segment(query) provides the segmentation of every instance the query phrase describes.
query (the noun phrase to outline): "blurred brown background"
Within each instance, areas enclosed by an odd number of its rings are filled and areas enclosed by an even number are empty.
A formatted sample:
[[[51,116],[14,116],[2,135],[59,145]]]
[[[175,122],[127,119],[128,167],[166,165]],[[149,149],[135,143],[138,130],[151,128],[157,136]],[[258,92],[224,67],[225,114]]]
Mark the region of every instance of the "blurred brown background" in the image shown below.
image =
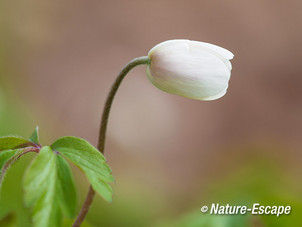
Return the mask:
[[[111,85],[122,66],[135,57],[146,55],[153,46],[162,41],[177,38],[184,38],[208,42],[227,48],[235,54],[229,90],[226,96],[216,101],[206,102],[191,100],[165,93],[155,88],[146,78],[143,65],[135,69],[125,79],[115,99],[110,118],[105,152],[116,179],[114,186],[115,196],[113,204],[109,205],[100,199],[96,200],[89,217],[90,223],[97,225],[104,222],[108,226],[155,226],[163,220],[179,217],[191,211],[199,211],[201,206],[207,202],[230,202],[226,188],[231,192],[238,192],[235,200],[245,201],[246,196],[251,196],[251,202],[262,202],[261,198],[266,198],[271,205],[277,200],[286,205],[295,201],[301,212],[302,166],[301,143],[302,127],[302,69],[301,65],[302,53],[302,0],[263,0],[247,1],[231,0],[141,1],[136,0],[122,1],[64,1],[1,1],[0,6],[0,52],[0,104],[1,134],[20,134],[27,137],[37,124],[40,128],[43,144],[48,144],[59,136],[72,135],[85,138],[96,145],[100,116],[105,99]],[[84,178],[75,167],[82,200],[88,187]],[[116,217],[121,214],[121,225],[117,220],[113,225],[109,217]],[[100,221],[103,212],[108,213],[108,217]],[[262,197],[257,194],[264,191],[268,192]],[[270,226],[269,221],[263,220],[264,225]],[[276,190],[276,196],[268,199]],[[292,216],[291,220],[301,221]],[[250,193],[246,190],[255,187]]]

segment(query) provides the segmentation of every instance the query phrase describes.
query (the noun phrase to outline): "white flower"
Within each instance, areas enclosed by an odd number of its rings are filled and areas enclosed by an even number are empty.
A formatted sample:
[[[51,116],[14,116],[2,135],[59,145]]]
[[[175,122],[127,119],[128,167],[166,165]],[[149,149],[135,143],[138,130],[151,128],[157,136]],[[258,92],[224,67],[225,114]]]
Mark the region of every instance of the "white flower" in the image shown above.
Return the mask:
[[[162,42],[149,51],[148,56],[150,59],[150,63],[147,68],[146,74],[150,81],[157,87],[163,91],[193,99],[202,100],[214,100],[224,96],[227,90],[232,68],[230,61],[234,55],[229,51],[221,47],[209,43],[179,39]]]

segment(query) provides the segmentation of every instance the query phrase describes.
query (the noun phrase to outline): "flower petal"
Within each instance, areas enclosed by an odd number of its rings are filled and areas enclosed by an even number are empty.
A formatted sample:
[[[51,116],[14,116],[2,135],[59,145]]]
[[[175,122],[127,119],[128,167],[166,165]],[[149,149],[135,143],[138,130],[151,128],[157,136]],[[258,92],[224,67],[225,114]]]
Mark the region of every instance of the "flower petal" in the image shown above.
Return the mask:
[[[155,86],[164,91],[189,98],[201,100],[213,100],[222,97],[226,92],[231,73],[232,66],[229,60],[234,55],[226,49],[210,44],[201,42],[186,40],[170,40],[160,43],[151,49],[148,54],[151,63],[148,65],[146,73],[148,78]]]
[[[233,59],[234,55],[233,53],[226,49],[216,45],[204,42],[192,41],[191,42],[196,44],[197,45],[203,46],[203,47],[213,51],[217,54],[218,54],[223,57],[227,59],[228,60],[229,60]]]

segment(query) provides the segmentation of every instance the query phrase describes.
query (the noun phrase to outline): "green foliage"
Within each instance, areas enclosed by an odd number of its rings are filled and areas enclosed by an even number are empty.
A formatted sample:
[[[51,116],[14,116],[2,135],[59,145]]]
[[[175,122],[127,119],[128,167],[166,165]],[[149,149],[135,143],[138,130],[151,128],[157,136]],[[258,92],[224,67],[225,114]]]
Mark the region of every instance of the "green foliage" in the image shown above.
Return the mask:
[[[27,148],[29,149],[34,148],[35,143],[34,145],[31,141],[15,136],[9,136],[5,137],[0,137],[0,187],[1,187],[5,174],[7,171],[11,166],[18,158],[22,156],[22,152],[24,152]],[[36,134],[36,138],[38,138],[37,135],[37,131],[32,135]]]
[[[22,148],[27,147],[33,145],[30,141],[27,140],[20,137],[13,136],[10,136],[6,137],[0,137],[0,151],[8,150],[13,149]]]
[[[77,195],[75,186],[71,170],[68,163],[67,162],[61,155],[56,155],[57,176],[57,180],[58,182],[57,187],[59,199],[60,204],[63,211],[67,217],[72,218],[74,217],[76,213],[77,201]]]
[[[25,202],[27,206],[34,206],[33,213],[33,222],[34,226],[39,227],[44,227],[61,226],[61,219],[57,189],[57,185],[58,183],[57,179],[56,160],[56,156],[49,146],[44,146],[41,150],[38,155],[33,161],[29,167],[25,175],[24,182],[25,198]]]
[[[13,150],[8,150],[0,152],[0,189],[4,178],[7,171],[11,166],[17,159],[21,153],[22,153],[24,149],[17,149]]]
[[[33,142],[35,144],[39,145],[40,144],[39,137],[39,133],[38,135],[39,129],[38,125],[35,130],[31,136],[30,135],[29,141]]]
[[[99,151],[86,141],[82,139],[74,137],[62,137],[54,142],[51,146],[52,149],[60,153],[80,168],[86,175],[91,184],[95,191],[99,193],[103,198],[109,202],[113,201],[112,200],[112,194],[113,192],[111,186],[108,184],[114,181],[114,179],[111,174],[111,170],[107,164],[105,158]]]
[[[25,204],[29,207],[33,207],[32,214],[33,227],[43,227],[62,226],[63,217],[62,213],[69,218],[74,218],[77,206],[77,195],[72,173],[69,164],[64,158],[65,157],[80,168],[84,172],[94,189],[107,201],[112,201],[112,189],[110,185],[114,180],[111,174],[111,170],[107,164],[104,156],[88,142],[82,139],[74,137],[63,137],[57,140],[50,146],[44,146],[41,148],[38,131],[38,126],[28,140],[16,136],[0,137],[0,184],[5,173],[10,166],[18,159],[29,152],[34,152],[38,153],[26,171],[23,183],[25,194]]]
[[[15,150],[8,150],[0,152],[0,174],[1,172],[1,171],[6,162],[10,159],[16,154],[18,150],[17,149]]]

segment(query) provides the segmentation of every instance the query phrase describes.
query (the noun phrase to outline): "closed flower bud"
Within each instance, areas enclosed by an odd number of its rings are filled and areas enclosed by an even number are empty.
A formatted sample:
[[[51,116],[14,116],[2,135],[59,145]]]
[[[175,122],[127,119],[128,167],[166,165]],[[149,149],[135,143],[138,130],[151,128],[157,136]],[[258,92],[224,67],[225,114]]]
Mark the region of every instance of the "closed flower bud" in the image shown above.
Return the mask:
[[[202,100],[214,100],[224,96],[227,90],[232,68],[230,61],[234,55],[229,51],[221,47],[209,43],[187,40],[178,39],[162,42],[154,47],[149,51],[148,56],[150,59],[150,63],[147,68],[146,74],[150,81],[158,88],[169,93],[174,94],[193,99]]]

